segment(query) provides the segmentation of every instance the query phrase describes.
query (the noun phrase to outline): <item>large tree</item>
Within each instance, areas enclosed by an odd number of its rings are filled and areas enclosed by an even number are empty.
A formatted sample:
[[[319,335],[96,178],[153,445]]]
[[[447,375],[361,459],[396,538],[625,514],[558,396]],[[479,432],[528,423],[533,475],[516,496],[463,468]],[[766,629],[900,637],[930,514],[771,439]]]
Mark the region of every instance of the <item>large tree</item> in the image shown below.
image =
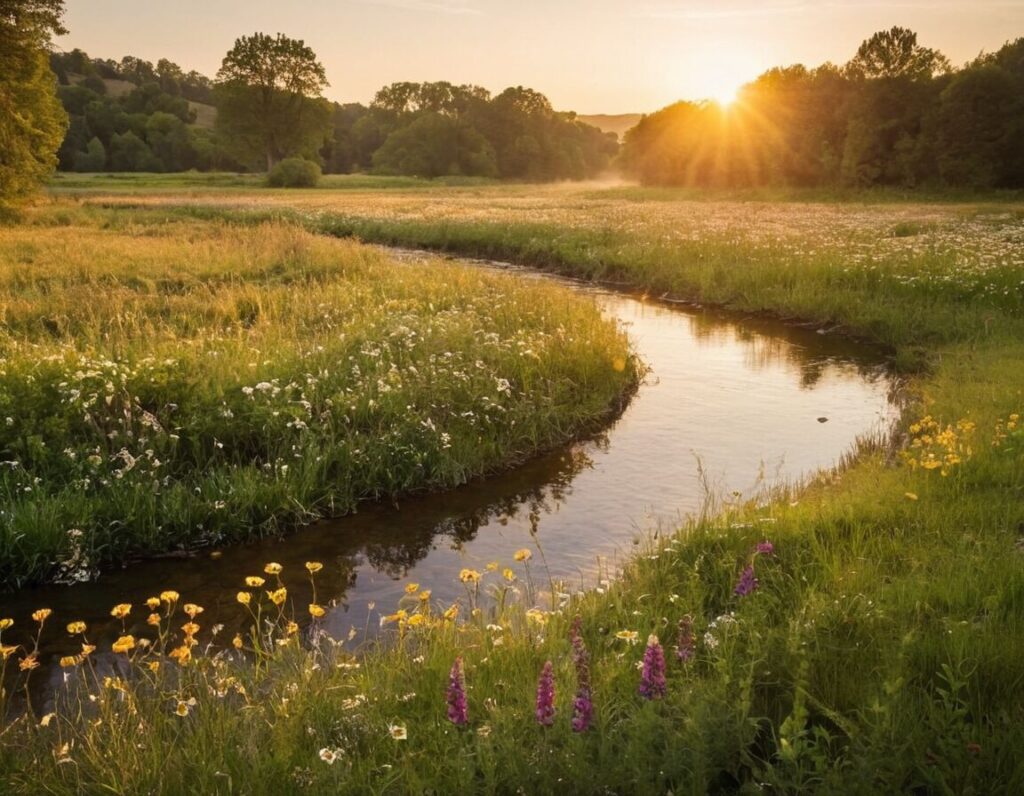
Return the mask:
[[[0,204],[32,192],[57,166],[57,154],[67,126],[67,117],[56,94],[56,77],[50,67],[47,49],[52,35],[64,33],[61,21],[64,0],[0,0]]]
[[[331,116],[329,104],[321,98],[321,92],[328,84],[324,69],[312,49],[302,41],[279,34],[275,37],[260,33],[239,38],[223,60],[218,76],[218,130],[242,159],[264,158],[268,170],[282,158],[297,155],[314,155],[331,133]]]

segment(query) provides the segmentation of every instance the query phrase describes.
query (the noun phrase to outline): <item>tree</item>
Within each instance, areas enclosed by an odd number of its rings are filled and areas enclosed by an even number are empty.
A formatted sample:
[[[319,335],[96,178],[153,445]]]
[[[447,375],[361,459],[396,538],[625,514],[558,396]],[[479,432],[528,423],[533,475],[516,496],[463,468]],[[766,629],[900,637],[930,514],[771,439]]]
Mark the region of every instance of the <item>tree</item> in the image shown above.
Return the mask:
[[[236,142],[239,154],[244,159],[264,158],[268,171],[282,158],[294,155],[316,154],[331,133],[330,107],[319,95],[328,84],[324,70],[312,49],[303,42],[279,34],[275,37],[260,33],[239,38],[223,60],[218,76],[218,125],[230,140]]]
[[[894,27],[889,30],[877,32],[861,44],[856,54],[847,66],[851,77],[863,79],[906,78],[914,80],[927,79],[950,70],[949,60],[937,51],[918,45],[916,32],[900,27]]]
[[[375,170],[387,174],[401,174],[425,177],[435,177],[449,175],[494,176],[497,170],[493,149],[484,137],[475,129],[455,119],[436,112],[425,112],[417,117],[412,123],[393,132],[372,157]]]
[[[99,139],[95,137],[89,141],[86,151],[77,153],[74,163],[74,170],[81,172],[98,172],[104,170],[106,163],[106,151],[104,145]]]
[[[51,37],[65,32],[61,24],[63,0],[0,0],[0,203],[11,201],[29,193],[41,184],[57,165],[57,152],[63,139],[68,119],[56,95],[57,79],[50,66],[47,50]]]

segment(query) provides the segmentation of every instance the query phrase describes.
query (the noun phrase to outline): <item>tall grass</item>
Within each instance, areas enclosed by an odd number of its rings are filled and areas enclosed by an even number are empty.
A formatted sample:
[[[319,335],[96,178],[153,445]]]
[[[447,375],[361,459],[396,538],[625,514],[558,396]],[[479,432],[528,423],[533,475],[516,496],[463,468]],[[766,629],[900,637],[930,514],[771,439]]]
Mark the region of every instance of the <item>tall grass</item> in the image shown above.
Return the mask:
[[[571,439],[615,411],[636,376],[625,337],[589,302],[560,290],[439,262],[400,264],[367,247],[315,237],[293,226],[267,224],[245,230],[201,221],[143,226],[122,217],[117,228],[28,226],[0,232],[0,361],[0,502],[0,584],[7,586],[52,578],[69,581],[89,577],[96,567],[136,555],[234,541],[327,514],[348,513],[358,501],[459,484]]]

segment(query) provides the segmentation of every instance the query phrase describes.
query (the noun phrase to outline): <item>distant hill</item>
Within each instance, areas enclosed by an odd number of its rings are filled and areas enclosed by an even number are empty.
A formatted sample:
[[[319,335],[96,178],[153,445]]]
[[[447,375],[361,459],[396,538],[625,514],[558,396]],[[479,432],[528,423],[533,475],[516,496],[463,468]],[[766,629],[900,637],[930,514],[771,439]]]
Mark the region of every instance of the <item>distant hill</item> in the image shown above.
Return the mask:
[[[595,126],[605,132],[613,132],[621,139],[626,131],[637,124],[642,119],[642,114],[610,114],[578,115],[577,118],[585,123]]]

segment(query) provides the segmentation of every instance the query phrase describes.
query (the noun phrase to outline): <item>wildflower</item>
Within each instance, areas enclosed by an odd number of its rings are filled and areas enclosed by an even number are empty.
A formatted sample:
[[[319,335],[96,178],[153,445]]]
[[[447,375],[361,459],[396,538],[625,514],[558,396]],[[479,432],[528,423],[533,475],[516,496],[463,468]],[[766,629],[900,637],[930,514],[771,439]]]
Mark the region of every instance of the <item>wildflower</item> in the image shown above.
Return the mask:
[[[408,736],[406,725],[396,724],[388,724],[388,730],[391,738],[395,740],[406,740]]]
[[[59,665],[63,668],[67,668],[76,666],[81,663],[81,659],[77,656],[65,656],[60,658]]]
[[[491,726],[486,724],[479,727],[476,732],[478,736],[484,738],[488,737],[491,733]]]
[[[659,699],[666,693],[665,664],[664,653],[657,636],[653,634],[649,636],[642,664],[641,683],[639,687],[640,694],[648,699]]]
[[[552,664],[550,660],[545,662],[537,686],[535,715],[537,722],[543,726],[552,726],[554,719],[555,709],[554,705],[555,691]]]
[[[246,585],[251,588],[258,588],[264,585],[265,579],[261,577],[257,576],[250,576],[245,578]]]
[[[278,563],[272,562],[265,565],[264,570],[265,574],[275,575],[279,575],[283,571],[283,567]]]
[[[243,641],[240,634],[236,634],[232,640],[232,646],[236,649],[241,649],[243,645]]]
[[[162,591],[160,595],[160,600],[170,605],[177,602],[180,598],[179,592],[172,590]]]
[[[189,622],[182,625],[182,629],[186,636],[190,637],[195,635],[200,630],[200,626],[193,622]]]
[[[323,606],[314,603],[310,603],[308,607],[310,615],[314,618],[322,618],[326,612]]]
[[[314,574],[318,572],[323,569],[323,564],[319,562],[305,562],[305,567],[310,574]]]
[[[510,582],[510,583],[516,580],[516,575],[513,570],[509,568],[505,568],[502,573],[502,574],[506,581]]]
[[[529,621],[537,624],[542,627],[548,622],[548,615],[543,611],[537,608],[531,608],[524,613]]]
[[[532,552],[528,549],[524,548],[516,551],[513,557],[515,561],[520,563],[528,561],[532,558]]]
[[[39,662],[36,653],[33,652],[19,661],[19,669],[22,671],[31,671],[39,666]]]
[[[151,611],[155,611],[160,605],[160,599],[157,597],[151,597],[146,600],[146,605]]]
[[[573,649],[573,660],[576,671],[577,683],[577,689],[573,704],[572,728],[574,732],[584,732],[589,729],[592,721],[593,711],[590,672],[589,653],[580,633],[582,621],[581,617],[577,616],[573,623],[570,636]]]
[[[0,620],[0,632],[9,628],[14,625],[14,620],[10,618],[4,618]]]
[[[119,604],[112,607],[110,614],[114,617],[120,619],[124,619],[130,614],[132,606],[129,604]]]
[[[286,626],[285,630],[287,635],[293,635],[299,631],[299,627],[297,623],[293,621],[289,621]]]
[[[147,618],[147,624],[153,626],[159,626],[161,619],[160,615],[157,613],[150,613]]]
[[[281,606],[285,601],[287,597],[287,590],[284,586],[274,591],[270,591],[266,592],[268,597],[274,605]]]
[[[5,661],[19,648],[17,646],[7,645],[0,645],[0,660]]]
[[[126,654],[136,647],[136,643],[134,637],[130,635],[125,635],[120,637],[113,643],[112,648],[113,652],[120,654]]]
[[[68,624],[66,628],[67,632],[72,635],[81,634],[86,631],[86,624],[81,621],[76,621]]]
[[[759,587],[759,582],[755,575],[753,565],[747,565],[741,574],[740,578],[734,589],[734,593],[741,597],[749,595]]]
[[[419,587],[419,583],[408,583],[404,588],[405,594],[414,594],[418,591]]]
[[[460,581],[464,583],[473,583],[475,584],[479,582],[481,577],[481,573],[473,569],[463,568],[459,574]]]
[[[638,631],[622,630],[615,633],[615,638],[626,641],[631,645],[634,645],[638,643]]]
[[[692,630],[692,617],[686,616],[679,620],[678,631],[678,638],[676,650],[676,657],[682,663],[686,663],[693,658],[695,647],[695,641]]]
[[[468,712],[461,657],[457,657],[452,665],[449,676],[449,683],[447,691],[447,719],[457,726],[465,726],[468,722]]]
[[[83,643],[82,646],[81,657],[86,658],[94,652],[96,648],[94,645]]]
[[[186,615],[193,619],[199,614],[205,610],[200,606],[195,604],[189,603],[183,606],[183,610]]]
[[[431,591],[425,589],[418,594],[418,598],[420,602],[425,603],[429,601],[431,595]]]
[[[459,612],[459,608],[458,604],[454,604],[444,611],[443,616],[444,620],[452,621],[457,617]]]
[[[180,666],[184,666],[192,659],[191,646],[184,644],[168,652],[169,657],[176,660]]]
[[[242,591],[237,593],[236,598],[237,602],[243,605],[247,606],[250,604],[252,596],[250,592]]]
[[[774,544],[766,540],[757,544],[754,553],[768,556],[772,556],[774,553]]]
[[[186,702],[186,701],[179,700],[176,705],[175,712],[179,717],[187,717],[189,714],[191,709],[195,704],[195,699],[192,698]]]
[[[499,567],[499,561],[492,561],[487,563],[485,568],[488,572],[492,572],[496,571]]]
[[[41,624],[43,624],[52,613],[52,609],[47,608],[37,610],[31,615],[33,620]]]
[[[427,617],[422,614],[417,613],[410,617],[407,623],[410,628],[418,627],[426,623]]]
[[[318,753],[321,760],[325,762],[329,765],[333,765],[339,757],[339,751],[328,748],[321,748]]]

